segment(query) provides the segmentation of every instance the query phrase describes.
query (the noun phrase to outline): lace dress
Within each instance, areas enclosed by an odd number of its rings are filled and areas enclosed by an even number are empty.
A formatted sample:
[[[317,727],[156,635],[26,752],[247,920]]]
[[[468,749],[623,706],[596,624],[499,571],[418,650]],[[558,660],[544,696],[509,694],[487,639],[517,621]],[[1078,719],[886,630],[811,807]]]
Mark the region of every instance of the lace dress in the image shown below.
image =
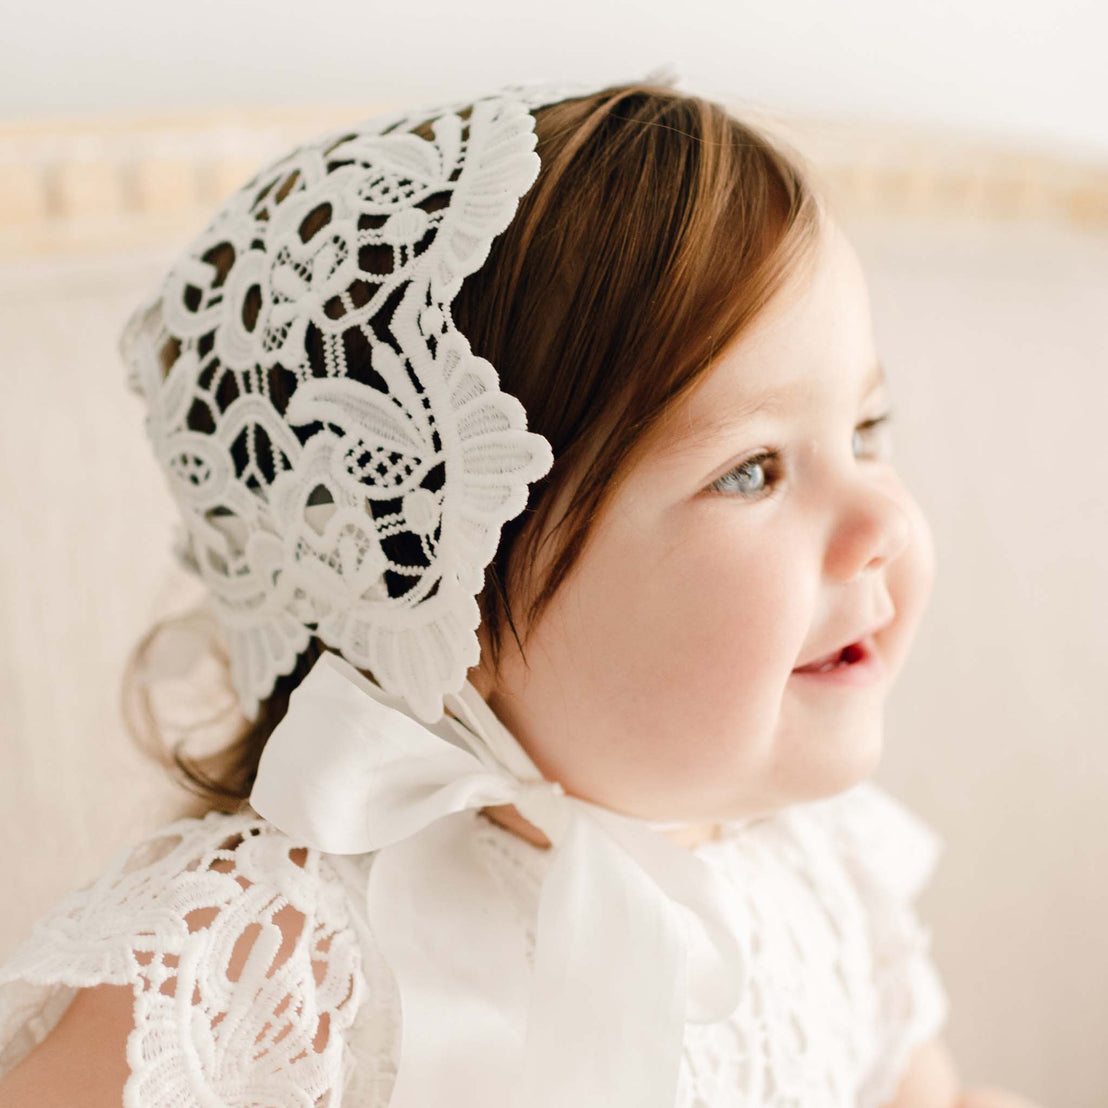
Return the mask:
[[[67,897],[39,921],[0,970],[0,1078],[54,1027],[78,988],[106,983],[132,987],[135,1025],[128,1039],[124,1108],[184,1108],[192,1105],[279,1108],[386,1108],[395,1076],[400,1024],[398,993],[365,921],[364,889],[375,854],[338,856],[299,846],[245,805],[241,812],[175,821],[122,853],[97,880]],[[928,952],[930,937],[911,907],[943,847],[932,828],[868,780],[837,796],[791,807],[769,818],[729,828],[723,837],[692,849],[728,875],[735,923],[751,967],[748,986],[737,1009],[719,1024],[687,1024],[676,1108],[761,1108],[765,1106],[880,1108],[892,1100],[913,1048],[936,1034],[948,1015],[947,997]],[[551,855],[474,812],[472,828],[533,960],[539,889]]]

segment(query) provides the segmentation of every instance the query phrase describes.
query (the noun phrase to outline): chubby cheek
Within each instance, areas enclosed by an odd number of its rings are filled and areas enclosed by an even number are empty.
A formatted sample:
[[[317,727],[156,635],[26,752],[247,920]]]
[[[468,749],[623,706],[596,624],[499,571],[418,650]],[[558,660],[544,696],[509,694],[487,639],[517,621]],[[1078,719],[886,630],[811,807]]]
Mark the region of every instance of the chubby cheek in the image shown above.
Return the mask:
[[[810,584],[789,560],[761,556],[758,545],[726,531],[725,521],[704,520],[702,529],[668,550],[662,543],[612,547],[610,559],[594,560],[577,585],[571,641],[576,659],[587,663],[592,702],[587,727],[596,738],[599,719],[618,765],[606,787],[625,789],[624,809],[649,807],[715,813],[733,804],[742,781],[755,779],[757,769],[769,761],[784,688],[806,629],[811,603]],[[628,736],[634,737],[634,750],[622,746]],[[601,750],[593,748],[598,772]]]
[[[668,568],[669,594],[664,610],[672,649],[671,664],[680,683],[683,717],[709,744],[714,739],[734,748],[746,737],[754,743],[768,738],[779,709],[780,695],[803,635],[810,598],[806,586],[787,557],[766,557],[760,546],[724,534],[714,539],[706,535],[697,553]]]

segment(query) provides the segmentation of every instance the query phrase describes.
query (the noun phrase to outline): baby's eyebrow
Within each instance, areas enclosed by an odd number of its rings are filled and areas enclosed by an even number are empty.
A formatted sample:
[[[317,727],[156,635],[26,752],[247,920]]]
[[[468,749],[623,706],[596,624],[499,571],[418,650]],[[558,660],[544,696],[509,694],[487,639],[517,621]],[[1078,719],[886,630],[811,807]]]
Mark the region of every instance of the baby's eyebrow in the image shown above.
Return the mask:
[[[789,401],[807,391],[808,382],[802,381],[789,386],[747,396],[740,400],[718,405],[700,418],[692,420],[687,415],[673,418],[668,430],[660,435],[655,452],[666,458],[689,453],[705,448],[762,412],[778,412],[787,408]],[[883,362],[877,361],[873,365],[863,385],[859,400],[863,400],[888,381]]]

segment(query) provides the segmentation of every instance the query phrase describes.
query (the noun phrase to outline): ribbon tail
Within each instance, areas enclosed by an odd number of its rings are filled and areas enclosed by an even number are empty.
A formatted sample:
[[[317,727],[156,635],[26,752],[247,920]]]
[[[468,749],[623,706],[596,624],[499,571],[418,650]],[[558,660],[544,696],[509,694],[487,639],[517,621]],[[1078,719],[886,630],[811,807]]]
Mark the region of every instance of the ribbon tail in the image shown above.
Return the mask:
[[[520,1092],[510,1102],[514,1108],[670,1108],[676,1101],[684,1031],[688,963],[687,926],[648,875],[629,862],[621,847],[584,813],[574,815],[545,879],[540,900],[533,990],[528,1016],[524,1069]]]
[[[733,894],[724,879],[701,859],[661,835],[646,833],[618,813],[598,808],[593,816],[653,880],[670,906],[683,905],[687,911],[689,951],[687,1008],[685,1018],[690,1022],[704,1024],[716,1022],[729,1016],[740,1002],[748,984],[748,962],[735,921]]]
[[[478,852],[473,833],[474,810],[444,816],[415,835],[380,849],[371,864],[367,892],[368,919],[377,943],[396,980],[400,996],[403,1032],[390,1108],[420,1108],[448,1103],[452,1108],[507,1108],[518,1081],[522,1060],[530,972],[521,934],[513,922],[503,891]]]

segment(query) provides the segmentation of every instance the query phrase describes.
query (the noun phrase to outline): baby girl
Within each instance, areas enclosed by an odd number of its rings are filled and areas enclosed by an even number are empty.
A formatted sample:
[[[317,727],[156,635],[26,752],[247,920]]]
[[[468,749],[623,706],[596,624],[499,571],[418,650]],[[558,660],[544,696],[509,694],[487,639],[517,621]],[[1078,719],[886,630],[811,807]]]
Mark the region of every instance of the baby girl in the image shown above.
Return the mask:
[[[301,146],[236,192],[129,323],[123,346],[150,436],[184,520],[177,555],[208,587],[212,605],[189,617],[228,668],[242,720],[225,752],[176,764],[203,807],[141,841],[45,917],[0,971],[0,1102],[5,1108],[227,1106],[730,1108],[1030,1108],[998,1089],[964,1090],[941,1034],[949,1005],[911,903],[935,864],[937,836],[871,780],[885,745],[884,707],[927,606],[935,556],[927,522],[891,459],[891,385],[876,349],[864,271],[801,155],[724,107],[650,79],[594,89],[515,87],[460,104],[381,117]]]

